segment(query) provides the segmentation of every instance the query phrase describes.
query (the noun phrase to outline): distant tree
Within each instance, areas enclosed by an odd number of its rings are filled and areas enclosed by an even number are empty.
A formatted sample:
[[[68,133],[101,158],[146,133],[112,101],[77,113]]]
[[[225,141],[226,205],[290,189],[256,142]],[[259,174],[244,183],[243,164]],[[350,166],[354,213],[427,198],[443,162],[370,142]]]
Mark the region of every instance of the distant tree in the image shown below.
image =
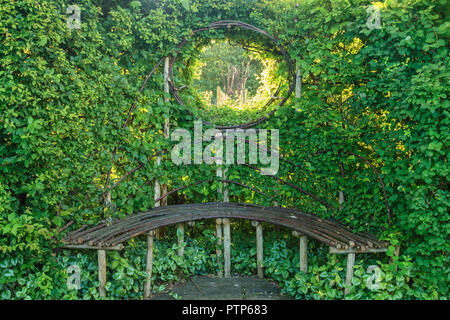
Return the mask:
[[[246,88],[249,95],[254,95],[261,84],[257,77],[263,70],[264,66],[260,61],[252,57],[248,51],[237,45],[232,45],[224,41],[212,43],[204,48],[198,57],[199,62],[197,76],[194,80],[194,86],[201,92],[212,91],[215,99],[217,86],[230,97],[234,98],[239,97]]]

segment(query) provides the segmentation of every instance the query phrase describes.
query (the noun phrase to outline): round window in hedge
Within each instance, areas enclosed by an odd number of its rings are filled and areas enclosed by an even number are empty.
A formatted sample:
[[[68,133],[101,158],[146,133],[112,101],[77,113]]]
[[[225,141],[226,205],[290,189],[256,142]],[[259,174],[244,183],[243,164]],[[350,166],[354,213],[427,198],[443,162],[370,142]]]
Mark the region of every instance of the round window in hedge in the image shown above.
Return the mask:
[[[295,73],[289,55],[278,39],[270,35],[265,31],[251,25],[236,21],[220,21],[211,24],[207,27],[192,31],[196,41],[190,44],[196,53],[192,55],[183,51],[188,41],[183,39],[176,52],[171,58],[169,69],[171,91],[178,103],[188,106],[180,90],[175,84],[174,69],[175,62],[184,54],[186,60],[185,65],[189,70],[191,86],[195,86],[194,90],[190,90],[191,95],[190,100],[195,101],[201,106],[195,110],[187,110],[195,117],[201,112],[208,108],[207,114],[202,114],[203,123],[213,126],[218,129],[247,128],[253,127],[273,116],[277,108],[285,104],[295,87]],[[226,114],[230,110],[238,110],[234,113]],[[278,74],[271,74],[271,70],[276,70]],[[226,57],[226,61],[221,61],[221,56]],[[202,59],[206,59],[207,63],[202,63]],[[273,82],[278,78],[280,82]],[[277,68],[273,65],[275,60]],[[280,64],[284,68],[278,68]],[[220,85],[214,82],[220,81]]]

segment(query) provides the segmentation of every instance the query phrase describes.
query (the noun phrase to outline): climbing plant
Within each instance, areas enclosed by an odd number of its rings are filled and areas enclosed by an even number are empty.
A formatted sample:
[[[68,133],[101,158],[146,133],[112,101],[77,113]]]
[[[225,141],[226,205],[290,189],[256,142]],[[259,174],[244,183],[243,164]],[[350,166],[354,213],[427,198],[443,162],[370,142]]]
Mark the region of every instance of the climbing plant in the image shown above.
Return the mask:
[[[93,1],[31,0],[10,1],[1,0],[0,5],[0,292],[1,298],[81,298],[64,288],[66,259],[79,259],[92,274],[88,255],[66,258],[66,254],[57,250],[62,230],[112,217],[121,217],[154,207],[154,178],[174,189],[182,185],[187,187],[169,197],[169,204],[216,201],[219,182],[215,177],[215,166],[206,165],[177,166],[170,161],[171,141],[163,138],[164,119],[170,118],[170,127],[192,129],[194,116],[187,112],[200,98],[189,86],[193,80],[190,58],[211,40],[231,36],[259,45],[262,39],[238,28],[223,29],[204,32],[184,47],[174,65],[174,82],[189,85],[182,93],[185,105],[164,98],[162,65],[158,67],[138,95],[142,82],[162,57],[175,54],[183,38],[192,39],[192,31],[221,20],[239,20],[258,27],[277,37],[302,74],[302,98],[292,97],[258,128],[280,129],[280,168],[276,177],[264,176],[250,167],[241,165],[229,166],[227,177],[271,195],[265,197],[251,189],[229,184],[230,200],[269,205],[275,200],[285,206],[296,207],[323,217],[339,219],[359,231],[370,231],[400,247],[399,271],[389,269],[386,258],[382,261],[387,290],[375,294],[362,287],[353,298],[386,298],[389,292],[396,292],[395,298],[447,298],[449,272],[448,247],[449,223],[448,175],[449,89],[447,0],[416,0],[375,2],[359,0],[302,1],[228,0]],[[332,269],[335,261],[323,267],[325,282],[294,275],[290,280],[273,273],[273,277],[286,282],[286,289],[296,297],[339,298],[328,283],[336,274]],[[78,5],[81,13],[80,29],[69,29],[67,6]],[[380,11],[380,27],[368,27],[369,5]],[[143,264],[126,254],[126,262],[119,257],[115,270]],[[134,285],[124,282],[111,289],[116,297],[134,290]],[[105,207],[104,200],[107,191],[112,193],[112,205]],[[277,78],[286,79],[285,68],[281,65]],[[197,266],[185,266],[186,272],[198,272]],[[322,202],[317,201],[299,190],[307,190]],[[346,202],[339,204],[339,191],[344,193]],[[391,289],[393,279],[399,279],[398,289]],[[155,164],[158,151],[162,158],[161,165]],[[91,291],[85,293],[87,298],[97,298]],[[135,277],[143,280],[142,267]],[[305,282],[313,283],[306,291]],[[135,106],[127,119],[133,101]],[[282,263],[274,257],[273,264]],[[393,256],[393,246],[387,254]]]

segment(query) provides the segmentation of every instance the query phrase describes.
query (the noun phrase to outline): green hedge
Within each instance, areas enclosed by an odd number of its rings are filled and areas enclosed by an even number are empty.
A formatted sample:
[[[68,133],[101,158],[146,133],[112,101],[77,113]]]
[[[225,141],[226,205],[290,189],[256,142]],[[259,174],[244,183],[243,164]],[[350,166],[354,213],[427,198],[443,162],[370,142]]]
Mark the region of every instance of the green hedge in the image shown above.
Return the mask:
[[[190,186],[176,197],[171,197],[169,203],[215,201],[218,183],[191,184],[195,181],[215,177],[214,167],[203,165],[176,167],[166,155],[162,166],[156,166],[152,155],[157,151],[171,147],[161,134],[165,117],[170,116],[172,127],[192,128],[192,118],[186,112],[196,101],[196,93],[187,90],[182,97],[190,102],[185,108],[172,101],[164,103],[161,67],[140,94],[131,123],[123,130],[120,129],[145,76],[162,56],[174,53],[183,36],[190,31],[221,19],[246,21],[276,35],[302,70],[303,94],[301,99],[292,98],[260,127],[280,129],[280,152],[297,166],[283,163],[277,175],[317,195],[336,208],[333,212],[286,185],[235,165],[229,169],[229,177],[273,195],[280,204],[305,209],[323,217],[333,217],[353,226],[356,231],[369,230],[401,247],[402,269],[391,271],[384,292],[368,295],[363,286],[353,298],[448,298],[448,237],[450,228],[448,211],[448,24],[446,21],[447,0],[388,1],[380,4],[381,29],[367,29],[369,0],[303,0],[297,7],[294,1],[238,0],[76,1],[81,9],[81,30],[68,30],[65,1],[0,1],[0,296],[3,298],[76,298],[61,286],[67,276],[60,262],[69,253],[54,252],[60,236],[56,230],[72,220],[77,223],[95,223],[104,217],[119,217],[153,207],[152,179],[158,176],[170,189],[188,183]],[[311,298],[339,298],[317,268],[319,278],[293,276],[288,280],[293,294],[307,294],[304,284],[315,288]],[[106,177],[111,165],[111,154],[118,145],[116,162],[113,169],[112,183],[142,162],[142,168],[125,179],[112,191],[113,207],[103,208]],[[197,52],[195,41],[188,44],[175,64],[175,82],[189,84],[191,77],[186,61]],[[232,200],[269,205],[271,202],[254,192],[231,185],[230,196]],[[225,37],[228,31],[205,33],[203,39]],[[338,210],[338,191],[344,190],[348,201]],[[323,270],[328,280],[336,276],[332,269]],[[386,272],[387,258],[380,257],[380,264]],[[379,179],[382,178],[388,198],[385,197]],[[92,274],[95,265],[84,263]],[[96,298],[93,290],[85,298]],[[23,292],[25,284],[31,288],[28,293]],[[392,218],[389,223],[386,201]],[[112,295],[119,298],[121,289]]]

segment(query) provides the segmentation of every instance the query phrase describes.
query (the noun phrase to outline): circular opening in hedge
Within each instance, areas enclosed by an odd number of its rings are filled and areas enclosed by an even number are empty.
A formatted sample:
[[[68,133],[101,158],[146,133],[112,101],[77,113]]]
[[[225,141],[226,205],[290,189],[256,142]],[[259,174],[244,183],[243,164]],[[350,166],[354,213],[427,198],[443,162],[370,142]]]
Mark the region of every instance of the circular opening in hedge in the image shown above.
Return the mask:
[[[252,127],[270,118],[275,112],[277,108],[285,103],[291,94],[295,86],[295,75],[289,55],[276,38],[271,36],[266,32],[253,26],[235,21],[221,21],[212,24],[208,27],[193,31],[195,39],[189,42],[184,38],[170,64],[171,91],[178,103],[189,107],[189,112],[195,117],[202,118],[203,123],[211,125],[219,129],[238,128],[247,128]],[[175,86],[174,65],[180,61],[184,63],[182,68],[185,74],[184,80],[188,81],[189,90],[181,90]],[[185,83],[179,87],[186,87]]]

